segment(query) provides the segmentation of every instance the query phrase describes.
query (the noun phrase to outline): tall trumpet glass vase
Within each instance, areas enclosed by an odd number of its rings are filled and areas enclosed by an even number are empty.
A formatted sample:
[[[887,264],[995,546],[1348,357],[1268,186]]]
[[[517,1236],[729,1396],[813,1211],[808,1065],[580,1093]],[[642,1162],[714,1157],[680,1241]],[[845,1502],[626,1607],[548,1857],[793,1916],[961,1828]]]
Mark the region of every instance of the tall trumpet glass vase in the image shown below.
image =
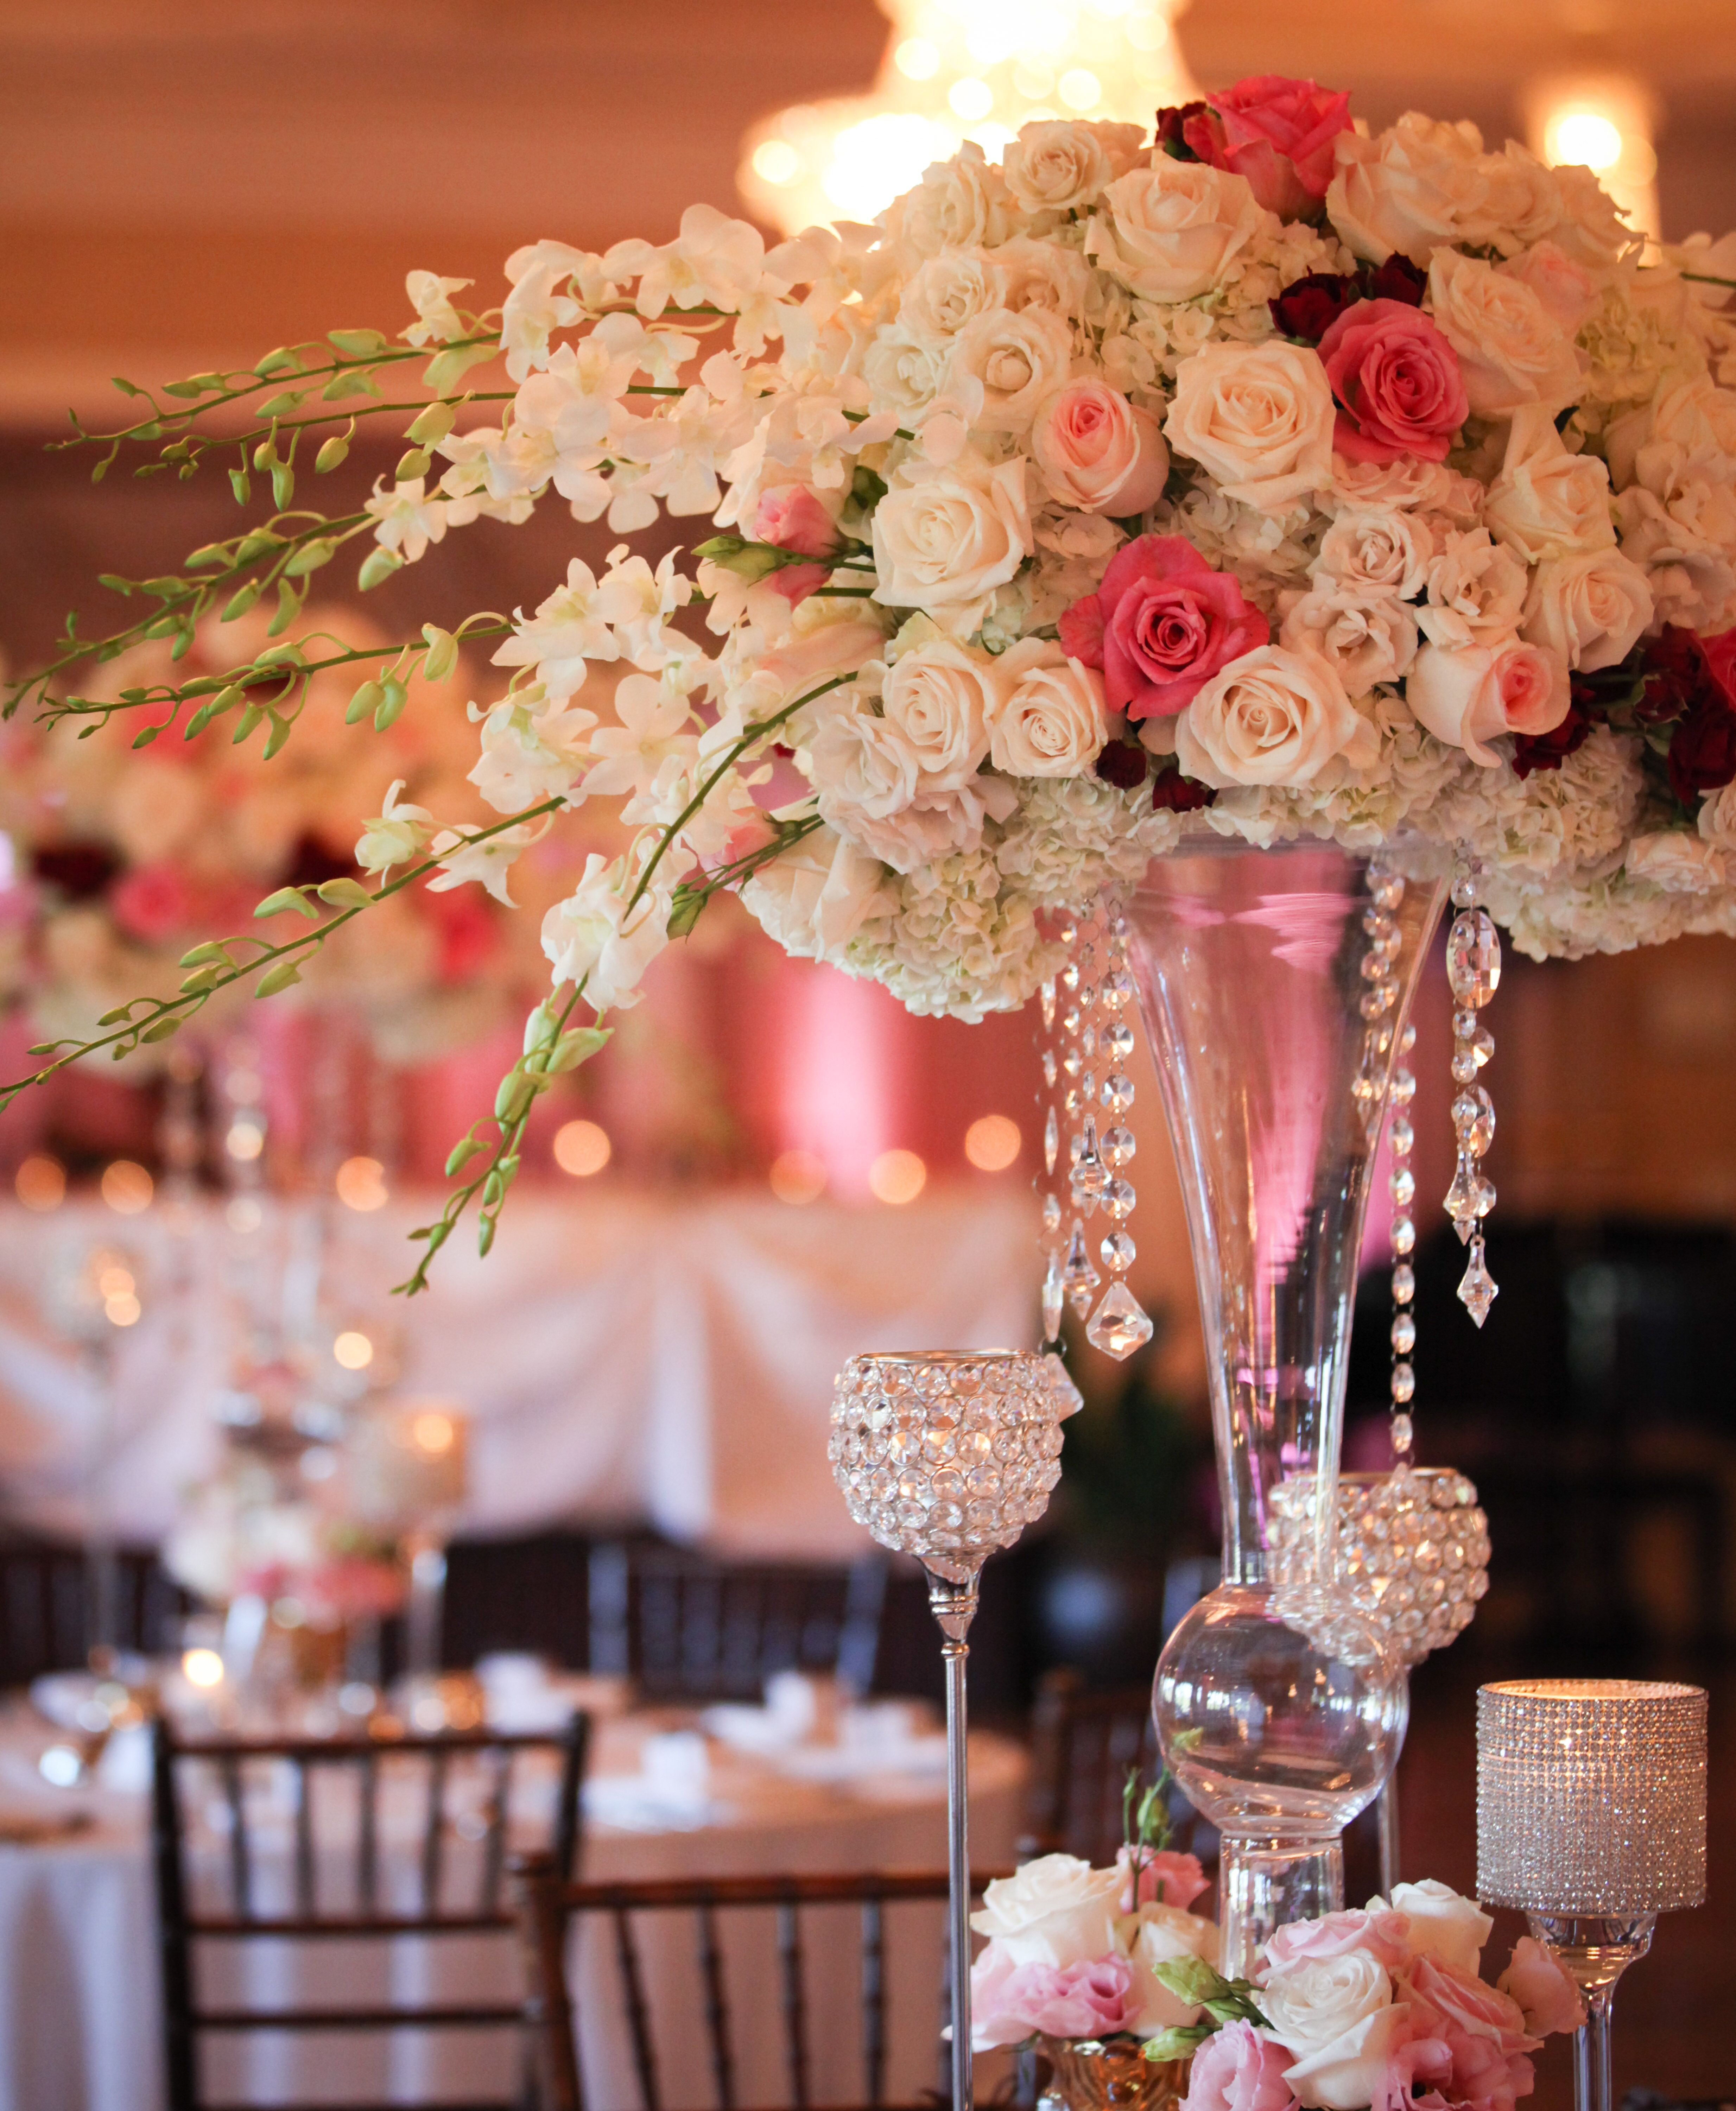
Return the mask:
[[[1404,1665],[1388,1637],[1338,1578],[1334,1523],[1348,1342],[1369,1178],[1399,1037],[1445,892],[1443,879],[1316,842],[1263,850],[1225,840],[1154,861],[1126,903],[1132,961],[1184,1195],[1207,1353],[1223,1526],[1223,1582],[1174,1630],[1158,1664],[1152,1704],[1161,1744],[1175,1777],[1222,1835],[1220,1896],[1225,1971],[1244,1974],[1275,1928],[1343,1904],[1342,1828],[1379,1792],[1402,1745],[1407,1708]],[[1317,1498],[1307,1531],[1279,1562],[1274,1491],[1297,1475],[1311,1476]]]

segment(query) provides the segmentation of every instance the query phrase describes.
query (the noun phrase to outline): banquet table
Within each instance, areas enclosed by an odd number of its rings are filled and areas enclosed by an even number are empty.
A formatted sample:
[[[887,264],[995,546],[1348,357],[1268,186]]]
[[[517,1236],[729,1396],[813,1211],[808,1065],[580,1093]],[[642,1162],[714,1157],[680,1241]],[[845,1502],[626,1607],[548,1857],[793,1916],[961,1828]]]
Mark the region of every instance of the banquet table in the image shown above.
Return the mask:
[[[0,1846],[0,2111],[161,2111],[161,2016],[145,1795],[139,1789],[48,1790],[34,1769],[50,1728],[16,1703],[0,1713],[0,1835],[45,1816],[85,1812],[87,1828],[60,1839]],[[675,1809],[643,1801],[646,1747],[679,1718],[661,1710],[599,1724],[580,1873],[594,1881],[943,1867],[946,1837],[944,1771],[927,1763],[931,1739],[911,1745],[902,1764],[845,1770],[810,1755],[755,1755],[711,1743],[702,1797]],[[517,2054],[509,2032],[260,2038],[224,2047],[207,2068],[208,2085],[228,2101],[378,2096],[410,2102],[510,2091]],[[254,1944],[209,1959],[207,1997],[302,2001],[516,1998],[520,1965],[512,1940],[507,1936],[353,1945]],[[890,2098],[907,2101],[935,2081],[942,1932],[938,1911],[912,1904],[887,1911]],[[855,1914],[825,1908],[808,1936],[809,2009],[817,2101],[859,2098]],[[691,1928],[652,1929],[644,1948],[648,2000],[659,2022],[658,2062],[671,2103],[711,2102]],[[600,1924],[575,1936],[572,1958],[587,2097],[593,2111],[637,2111],[638,2101],[609,1931]],[[770,1913],[729,1932],[725,1954],[735,2014],[740,2086],[748,2101],[779,2101],[782,2093],[773,1925]],[[973,1859],[979,1868],[1010,1864],[1021,1813],[1026,1758],[1017,1745],[980,1734],[970,1744]]]
[[[211,1468],[218,1442],[213,1410],[236,1372],[238,1301],[265,1269],[307,1305],[310,1346],[327,1355],[339,1330],[359,1328],[402,1364],[398,1390],[453,1401],[472,1417],[469,1496],[455,1528],[487,1536],[556,1523],[647,1519],[671,1537],[744,1557],[840,1559],[866,1549],[834,1487],[825,1450],[832,1380],[850,1355],[875,1347],[1029,1346],[1036,1314],[1034,1219],[1029,1196],[984,1187],[941,1192],[901,1209],[784,1205],[761,1192],[527,1189],[516,1196],[486,1260],[461,1237],[442,1251],[429,1292],[408,1308],[389,1292],[407,1269],[406,1232],[427,1215],[429,1197],[369,1212],[270,1203],[263,1231],[238,1237],[217,1201],[162,1205],[130,1218],[80,1198],[44,1216],[0,1205],[0,1514],[41,1530],[76,1535],[88,1521],[88,1461],[100,1450],[99,1498],[121,1540],[156,1544],[173,1521],[183,1489]],[[90,1360],[51,1323],[54,1283],[96,1242],[118,1247],[136,1260],[143,1315],[105,1337],[114,1377],[109,1401]]]

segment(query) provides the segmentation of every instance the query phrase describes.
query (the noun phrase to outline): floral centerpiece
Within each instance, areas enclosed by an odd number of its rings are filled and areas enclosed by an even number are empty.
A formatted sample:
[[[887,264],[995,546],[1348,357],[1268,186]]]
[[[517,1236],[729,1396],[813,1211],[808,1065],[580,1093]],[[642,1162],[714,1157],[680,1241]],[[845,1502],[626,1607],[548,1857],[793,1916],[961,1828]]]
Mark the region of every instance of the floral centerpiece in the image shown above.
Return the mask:
[[[1375,1898],[1365,1911],[1338,1913],[1281,1927],[1268,1943],[1255,1982],[1225,1981],[1207,1964],[1162,1968],[1177,1991],[1198,1998],[1207,2020],[1168,2032],[1147,2045],[1147,2057],[1163,2062],[1184,2051],[1192,2058],[1185,2111],[1402,2111],[1411,2105],[1510,2107],[1534,2085],[1531,2057],[1547,2035],[1575,2028],[1585,2018],[1579,1991],[1550,1951],[1530,1936],[1520,1938],[1501,1978],[1492,1986],[1481,1974],[1481,1953],[1493,1926],[1490,1916],[1445,1885],[1434,1881],[1395,1886],[1391,1902]]]
[[[143,447],[184,478],[223,461],[243,507],[270,486],[263,515],[126,592],[142,612],[103,638],[79,633],[11,699],[157,741],[296,751],[323,734],[331,679],[360,679],[343,715],[389,730],[414,682],[448,683],[465,645],[487,647],[502,683],[470,706],[481,744],[470,781],[498,819],[453,822],[394,785],[354,845],[359,878],[291,878],[258,904],[259,925],[189,949],[180,989],[115,1005],[98,1030],[44,1046],[43,1068],[161,1038],[238,983],[266,994],[296,982],[330,937],[413,886],[505,888],[513,863],[588,799],[620,800],[631,847],[587,868],[541,926],[552,983],[494,1111],[453,1153],[461,1178],[413,1277],[474,1204],[488,1244],[536,1095],[592,1052],[661,948],[730,888],[784,947],[881,980],[913,1009],[970,1017],[1021,1003],[1057,962],[1042,915],[1125,882],[1189,839],[1431,841],[1483,862],[1484,901],[1529,953],[1572,953],[1736,926],[1736,328],[1723,248],[1643,244],[1590,174],[1413,113],[1371,134],[1339,93],[1262,76],[1141,127],[1061,120],[1028,125],[998,163],[968,145],[868,225],[814,229],[769,250],[750,225],[695,206],[673,239],[589,252],[546,238],[513,253],[500,306],[461,307],[466,282],[416,270],[402,338],[350,328],[139,397],[97,467]],[[480,518],[515,522],[552,503],[626,536],[668,514],[711,520],[691,558],[579,560],[516,611],[354,647],[299,629],[312,576],[357,544],[366,588]],[[71,671],[165,637],[176,653],[266,595],[274,642],[195,675],[75,692]],[[410,444],[393,480],[333,514],[307,506],[304,479],[339,469],[358,420],[397,414]],[[415,365],[429,400],[411,415],[397,378]],[[611,709],[593,710],[595,669],[616,679]]]
[[[1129,1836],[1111,1867],[1099,1869],[1068,1854],[1049,1854],[1027,1863],[1011,1877],[990,1882],[971,1926],[988,1940],[971,1968],[972,2042],[977,2051],[1038,2041],[1055,2072],[1059,2091],[1071,2104],[1110,2100],[1156,2104],[1179,2095],[1182,2072],[1144,2060],[1141,2044],[1164,2030],[1195,2025],[1200,2007],[1170,1986],[1160,1968],[1216,1962],[1220,1945],[1216,1923],[1189,1909],[1209,1885],[1197,1857],[1170,1850],[1164,1798],[1167,1779],[1137,1800],[1131,1781],[1125,1797]]]

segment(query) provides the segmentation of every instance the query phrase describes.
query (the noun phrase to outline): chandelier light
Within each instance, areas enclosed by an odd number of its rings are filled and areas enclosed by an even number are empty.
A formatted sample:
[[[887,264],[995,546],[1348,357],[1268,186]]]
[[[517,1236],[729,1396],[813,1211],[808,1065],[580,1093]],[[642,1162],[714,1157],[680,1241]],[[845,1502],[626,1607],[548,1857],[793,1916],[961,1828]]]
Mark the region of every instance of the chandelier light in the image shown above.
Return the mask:
[[[737,181],[749,210],[788,234],[819,222],[870,220],[935,161],[950,157],[968,139],[995,159],[1025,123],[1070,117],[1149,124],[1157,107],[1187,100],[1196,93],[1171,30],[1188,0],[879,0],[893,27],[879,77],[869,94],[787,107],[748,134]]]

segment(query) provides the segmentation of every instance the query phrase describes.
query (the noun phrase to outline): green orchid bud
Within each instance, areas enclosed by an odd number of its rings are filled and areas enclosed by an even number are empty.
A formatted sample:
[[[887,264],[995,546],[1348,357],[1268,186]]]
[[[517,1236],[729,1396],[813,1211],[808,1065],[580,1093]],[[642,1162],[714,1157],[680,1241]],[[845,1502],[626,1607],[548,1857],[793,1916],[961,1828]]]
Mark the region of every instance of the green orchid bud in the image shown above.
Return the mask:
[[[442,682],[448,678],[456,666],[458,650],[457,640],[451,633],[431,623],[424,625],[423,634],[429,646],[423,661],[423,678],[431,682]]]
[[[421,446],[431,445],[445,438],[455,423],[457,405],[443,401],[432,403],[420,412],[407,429],[407,438]]]
[[[359,569],[357,582],[360,591],[367,592],[380,584],[402,566],[403,561],[398,552],[376,545]]]
[[[261,901],[256,907],[253,913],[256,919],[265,919],[291,909],[309,921],[318,921],[318,913],[301,888],[293,886],[286,886],[277,890]]]
[[[340,435],[332,435],[325,441],[316,456],[316,474],[325,474],[335,470],[346,460],[350,450],[350,443],[348,438]]]
[[[407,690],[405,685],[394,676],[388,675],[381,684],[382,697],[375,710],[373,722],[376,731],[384,732],[401,715],[407,701]]]
[[[394,471],[395,480],[399,483],[406,483],[425,477],[430,465],[430,456],[425,449],[413,447],[402,456]]]
[[[379,682],[370,679],[360,685],[352,696],[345,711],[345,724],[354,724],[378,709],[385,692]]]
[[[299,965],[294,960],[286,959],[279,962],[265,974],[255,986],[253,994],[257,997],[269,996],[299,982],[300,978]]]

